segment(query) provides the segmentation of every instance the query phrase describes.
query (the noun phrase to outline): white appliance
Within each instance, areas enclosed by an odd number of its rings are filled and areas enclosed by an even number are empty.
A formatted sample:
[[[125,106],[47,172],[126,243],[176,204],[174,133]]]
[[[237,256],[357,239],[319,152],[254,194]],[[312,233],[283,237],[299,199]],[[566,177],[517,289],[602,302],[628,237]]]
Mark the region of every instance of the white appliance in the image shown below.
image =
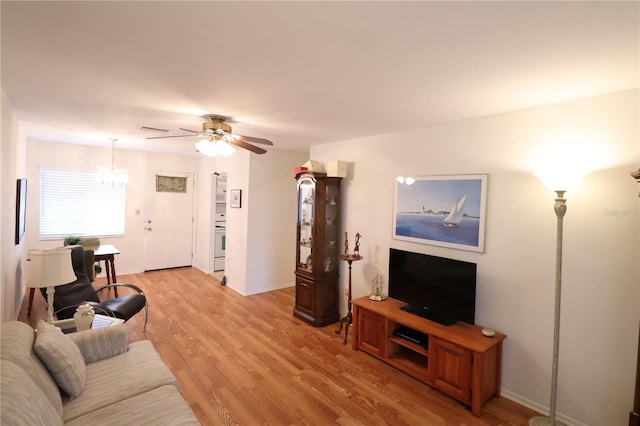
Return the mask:
[[[224,225],[215,224],[214,249],[214,272],[224,270],[225,268],[225,259],[226,237],[226,229]]]
[[[215,186],[215,205],[213,206],[214,216],[214,240],[213,253],[214,257],[213,268],[214,272],[223,271],[225,268],[226,231],[226,203],[227,183],[226,174],[224,173],[220,174],[216,173]]]

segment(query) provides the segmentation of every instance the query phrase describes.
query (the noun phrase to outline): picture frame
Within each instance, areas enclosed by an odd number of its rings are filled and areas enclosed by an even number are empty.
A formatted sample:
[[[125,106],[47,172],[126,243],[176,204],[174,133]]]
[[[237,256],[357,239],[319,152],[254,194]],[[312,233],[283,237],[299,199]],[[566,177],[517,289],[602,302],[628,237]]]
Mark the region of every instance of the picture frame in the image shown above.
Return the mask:
[[[241,196],[242,192],[241,189],[231,189],[230,192],[230,207],[235,208],[241,208]]]
[[[443,175],[396,179],[395,188],[395,199],[393,217],[393,235],[394,239],[455,249],[479,252],[484,252],[486,219],[486,206],[488,174],[475,174],[473,175]]]
[[[26,226],[26,207],[27,185],[27,179],[17,179],[16,190],[16,197],[15,240],[16,245],[20,244],[20,242],[25,232]]]

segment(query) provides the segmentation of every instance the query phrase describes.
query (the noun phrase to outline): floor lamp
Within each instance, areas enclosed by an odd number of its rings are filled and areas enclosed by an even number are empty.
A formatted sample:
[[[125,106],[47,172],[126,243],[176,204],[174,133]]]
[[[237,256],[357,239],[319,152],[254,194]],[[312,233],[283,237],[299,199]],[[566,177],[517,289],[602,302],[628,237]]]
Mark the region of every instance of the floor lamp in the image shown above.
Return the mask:
[[[550,425],[554,426],[564,424],[556,421],[556,408],[558,365],[560,321],[561,299],[562,263],[563,219],[567,208],[564,193],[576,186],[587,173],[567,173],[565,170],[557,172],[542,172],[534,174],[542,181],[545,186],[558,194],[555,200],[554,209],[557,219],[556,269],[555,282],[554,334],[550,402],[550,410],[549,417],[538,416],[534,417],[529,420],[529,426],[543,426]]]
[[[54,310],[53,306],[55,286],[73,282],[77,279],[72,264],[71,253],[71,249],[67,248],[57,248],[48,250],[33,250],[29,252],[29,271],[27,283],[27,287],[36,288],[47,288],[48,314],[48,322],[54,322],[53,314]]]

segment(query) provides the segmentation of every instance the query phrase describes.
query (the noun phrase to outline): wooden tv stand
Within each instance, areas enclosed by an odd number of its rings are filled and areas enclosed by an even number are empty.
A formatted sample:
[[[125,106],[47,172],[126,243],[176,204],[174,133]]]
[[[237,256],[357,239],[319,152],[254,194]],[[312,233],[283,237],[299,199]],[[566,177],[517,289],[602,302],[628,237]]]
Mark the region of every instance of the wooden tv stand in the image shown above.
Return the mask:
[[[497,332],[493,338],[486,337],[481,333],[482,327],[471,325],[461,322],[445,326],[401,310],[405,303],[391,298],[381,302],[372,301],[366,296],[353,301],[353,349],[364,351],[470,406],[473,414],[477,416],[481,415],[481,408],[492,396],[500,396],[502,344],[507,335]],[[405,326],[427,335],[427,343],[422,346],[403,337],[395,336],[393,332],[401,326]]]

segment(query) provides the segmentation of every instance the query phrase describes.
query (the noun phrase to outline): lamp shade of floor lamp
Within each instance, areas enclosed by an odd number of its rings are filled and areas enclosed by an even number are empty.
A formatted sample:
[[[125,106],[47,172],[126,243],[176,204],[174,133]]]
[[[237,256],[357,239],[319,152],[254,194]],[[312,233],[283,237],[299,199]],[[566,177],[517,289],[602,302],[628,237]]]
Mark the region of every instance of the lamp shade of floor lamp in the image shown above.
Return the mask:
[[[556,407],[558,372],[559,337],[560,327],[561,293],[562,273],[563,224],[563,219],[567,208],[564,193],[577,185],[588,172],[577,172],[569,173],[563,170],[555,172],[543,172],[535,174],[546,186],[557,194],[557,198],[555,200],[554,209],[557,219],[556,269],[555,282],[554,333],[551,384],[549,417],[538,416],[534,417],[529,420],[529,426],[543,426],[550,425],[554,426],[563,424],[556,421]]]
[[[58,248],[47,250],[33,250],[29,252],[29,262],[27,286],[33,288],[47,288],[48,314],[48,321],[53,323],[53,306],[55,286],[71,283],[76,280],[76,276],[72,266],[71,249],[67,248]]]

